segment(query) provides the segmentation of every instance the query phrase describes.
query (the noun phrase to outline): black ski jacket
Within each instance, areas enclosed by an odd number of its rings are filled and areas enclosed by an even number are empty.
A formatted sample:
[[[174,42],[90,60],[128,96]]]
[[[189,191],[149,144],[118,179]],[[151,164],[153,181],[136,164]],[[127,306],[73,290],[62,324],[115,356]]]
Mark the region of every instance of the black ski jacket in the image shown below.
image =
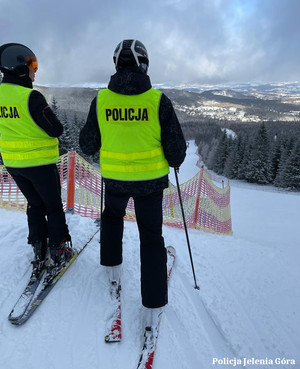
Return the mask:
[[[179,167],[184,160],[186,153],[186,143],[179,123],[175,112],[171,102],[166,95],[162,94],[159,107],[159,119],[161,127],[161,141],[165,156],[168,162],[171,167]],[[121,94],[130,95],[140,94],[152,88],[149,76],[142,72],[138,68],[134,67],[120,70],[111,77],[108,87],[111,91]],[[93,155],[101,148],[101,136],[97,116],[97,97],[92,101],[86,123],[80,133],[79,143],[83,152],[88,155]],[[162,190],[168,186],[168,176],[156,179],[143,181],[122,181],[105,179],[106,188],[115,193],[146,194]]]
[[[37,90],[33,90],[29,96],[28,106],[30,114],[35,123],[42,129],[51,137],[59,137],[63,132],[63,126],[51,109],[46,100],[44,96]],[[32,81],[28,78],[19,78],[13,75],[5,74],[3,78],[2,83],[13,84],[32,89]]]

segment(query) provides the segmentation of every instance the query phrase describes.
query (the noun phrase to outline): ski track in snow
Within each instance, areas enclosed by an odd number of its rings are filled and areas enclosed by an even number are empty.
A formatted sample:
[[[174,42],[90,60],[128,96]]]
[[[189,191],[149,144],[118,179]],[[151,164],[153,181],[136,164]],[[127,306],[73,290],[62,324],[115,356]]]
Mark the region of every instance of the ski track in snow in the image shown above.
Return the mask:
[[[231,201],[234,236],[222,236],[191,230],[189,232],[199,291],[195,289],[184,231],[164,226],[163,231],[166,245],[174,245],[177,252],[176,260],[169,284],[169,301],[162,319],[153,369],[209,369],[222,368],[231,369],[231,365],[213,365],[213,358],[269,359],[282,358],[296,360],[296,365],[250,365],[246,368],[260,368],[300,369],[300,317],[299,234],[298,225],[300,202],[300,194],[292,194],[245,184],[234,181],[232,187]],[[8,314],[25,286],[30,274],[30,261],[33,255],[31,248],[27,244],[26,213],[0,209],[1,258],[0,263],[0,369],[129,369],[137,366],[142,343],[139,250],[139,238],[136,223],[125,222],[123,243],[124,255],[122,278],[122,343],[105,344],[104,339],[106,328],[106,319],[110,316],[112,309],[105,269],[99,265],[99,232],[93,239],[58,283],[27,323],[19,327],[11,325],[7,319]],[[73,246],[79,249],[97,229],[92,220],[74,215],[66,215],[73,241]],[[190,145],[186,162],[187,168],[182,167],[181,183],[191,177],[199,170],[192,163],[196,163],[195,147]]]

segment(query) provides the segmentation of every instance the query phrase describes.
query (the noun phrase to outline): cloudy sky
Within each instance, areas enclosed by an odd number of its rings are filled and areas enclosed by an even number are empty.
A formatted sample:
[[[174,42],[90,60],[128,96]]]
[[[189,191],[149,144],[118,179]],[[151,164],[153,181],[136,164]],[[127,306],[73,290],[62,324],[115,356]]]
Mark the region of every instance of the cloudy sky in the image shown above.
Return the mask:
[[[39,60],[39,70],[36,76],[36,84],[62,84],[107,83],[110,75],[114,73],[112,57],[115,48],[119,41],[128,38],[136,38],[143,42],[148,50],[150,62],[149,74],[153,83],[196,83],[200,84],[234,82],[263,82],[300,81],[300,0],[94,0],[0,0],[0,44],[11,42],[23,43],[35,52]]]

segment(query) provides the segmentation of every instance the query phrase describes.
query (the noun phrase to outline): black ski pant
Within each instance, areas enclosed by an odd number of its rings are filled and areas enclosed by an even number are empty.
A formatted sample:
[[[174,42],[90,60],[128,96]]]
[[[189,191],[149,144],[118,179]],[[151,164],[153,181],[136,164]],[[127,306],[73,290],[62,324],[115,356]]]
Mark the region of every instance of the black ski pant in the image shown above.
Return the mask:
[[[27,215],[29,231],[28,243],[32,244],[38,241],[45,241],[49,237],[49,247],[57,247],[63,240],[71,240],[67,226],[61,198],[61,189],[59,175],[56,164],[51,164],[42,166],[23,168],[17,168],[7,167],[7,170],[11,175],[27,200]]]
[[[105,208],[101,220],[101,264],[105,266],[114,266],[122,264],[122,243],[124,223],[123,218],[126,212],[126,208],[129,198],[133,197],[138,228],[140,239],[141,282],[141,289],[142,303],[145,307],[152,308],[163,307],[167,302],[167,256],[162,235],[162,224],[163,220],[162,207],[163,191],[152,193],[148,195],[142,195],[128,194],[124,195],[114,194],[106,190],[105,193]]]

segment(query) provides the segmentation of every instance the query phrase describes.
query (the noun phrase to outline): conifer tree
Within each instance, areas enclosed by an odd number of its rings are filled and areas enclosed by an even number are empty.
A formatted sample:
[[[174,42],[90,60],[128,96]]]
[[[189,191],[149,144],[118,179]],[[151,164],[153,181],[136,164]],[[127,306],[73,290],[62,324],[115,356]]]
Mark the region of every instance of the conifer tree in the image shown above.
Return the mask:
[[[251,141],[247,140],[246,145],[245,143],[245,148],[242,162],[239,168],[238,173],[238,179],[247,180],[252,177],[250,175],[248,172],[251,162],[253,153],[252,154],[253,149]]]
[[[202,161],[206,163],[207,166],[208,164],[208,157],[211,147],[212,146],[207,143],[203,143],[201,146],[201,152],[198,147],[198,152],[202,159]]]
[[[234,141],[232,149],[229,155],[232,158],[226,160],[225,167],[225,172],[224,174],[230,178],[238,178],[239,171],[243,161],[244,155],[244,151],[245,145],[242,134],[239,134],[235,140]]]
[[[271,153],[270,164],[270,168],[271,180],[273,183],[278,173],[280,160],[283,150],[283,146],[281,138],[276,137],[274,140],[273,147]]]
[[[300,190],[300,139],[298,139],[295,143],[289,158],[288,161],[286,168],[286,175],[289,179],[289,187],[292,189],[296,190]]]
[[[284,188],[289,187],[289,180],[285,173],[286,173],[286,167],[294,145],[295,143],[295,138],[293,137],[291,138],[287,138],[283,141],[282,148],[281,147],[282,152],[279,163],[278,170],[276,177],[274,181],[275,186],[281,187]]]
[[[222,134],[221,138],[217,147],[214,159],[213,166],[213,170],[218,174],[223,174],[225,164],[228,154],[228,140],[226,130],[224,130]]]
[[[216,155],[216,151],[218,143],[218,142],[217,138],[213,138],[211,142],[209,152],[208,150],[207,156],[205,160],[205,165],[206,163],[207,168],[212,169],[213,169],[213,166]]]
[[[60,143],[60,155],[62,155],[72,150],[72,139],[70,131],[68,119],[65,111],[62,115],[61,122],[64,128],[64,129],[63,133],[59,139]]]
[[[283,153],[282,160],[280,164],[278,176],[277,176],[275,181],[275,185],[284,188],[289,188],[297,190],[300,190],[300,138],[294,144],[292,148],[288,145]]]
[[[227,157],[225,161],[224,166],[223,175],[229,178],[235,178],[233,177],[232,168],[233,170],[234,157],[236,153],[237,147],[237,139],[234,139],[230,136],[227,141]]]
[[[78,153],[82,154],[79,146],[79,142],[80,126],[80,121],[76,113],[74,113],[74,115],[72,127],[72,135],[71,144],[72,150],[77,152]]]
[[[254,183],[265,184],[270,183],[271,179],[270,164],[270,147],[266,128],[263,122],[258,131],[253,144],[251,161],[249,162],[247,170],[247,180]]]
[[[56,98],[53,96],[51,100],[50,106],[54,114],[59,118],[59,108]]]

